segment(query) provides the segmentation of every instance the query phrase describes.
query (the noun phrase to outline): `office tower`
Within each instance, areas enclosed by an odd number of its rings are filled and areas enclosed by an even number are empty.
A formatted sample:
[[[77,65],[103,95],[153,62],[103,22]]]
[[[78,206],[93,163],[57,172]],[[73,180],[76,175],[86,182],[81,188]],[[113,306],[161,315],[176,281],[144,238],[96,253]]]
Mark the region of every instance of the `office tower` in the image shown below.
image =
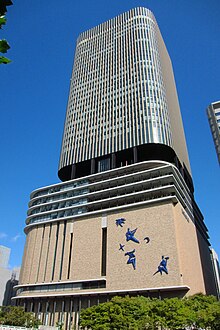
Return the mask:
[[[34,311],[45,325],[53,325],[57,322],[64,323],[65,329],[78,326],[79,313],[81,309],[107,300],[116,295],[141,295],[155,297],[185,296],[199,292],[216,294],[207,230],[201,213],[194,200],[189,162],[171,62],[153,14],[145,8],[136,8],[81,34],[77,41],[58,174],[62,182],[35,190],[31,195],[25,230],[27,237],[17,294],[17,303],[25,306],[28,311]]]
[[[207,109],[207,114],[211,131],[213,139],[215,146],[216,151],[219,163],[220,165],[220,101],[218,101],[210,104]]]

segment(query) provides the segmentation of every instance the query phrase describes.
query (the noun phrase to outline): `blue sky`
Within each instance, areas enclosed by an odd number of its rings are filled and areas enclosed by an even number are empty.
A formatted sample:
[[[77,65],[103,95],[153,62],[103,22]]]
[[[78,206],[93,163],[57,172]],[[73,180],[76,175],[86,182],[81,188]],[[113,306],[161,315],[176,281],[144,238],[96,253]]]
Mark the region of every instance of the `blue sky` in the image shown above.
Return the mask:
[[[219,240],[220,234],[219,199],[220,171],[205,111],[207,105],[220,99],[220,22],[219,18],[220,0],[150,0],[146,1],[126,0],[95,0],[67,0],[63,2],[56,0],[16,0],[14,5],[8,8],[8,23],[0,33],[0,38],[5,38],[10,42],[11,48],[7,55],[12,59],[11,65],[0,65],[0,108],[1,160],[0,164],[1,174],[1,203],[0,244],[12,248],[10,263],[11,267],[20,265],[25,241],[25,236],[23,232],[29,196],[32,190],[42,186],[58,182],[57,172],[61,142],[76,38],[82,32],[136,6],[143,6],[152,10],[156,18],[171,58],[173,65],[188,147],[195,188],[195,198],[205,218],[209,231],[212,245],[220,256],[220,247]]]

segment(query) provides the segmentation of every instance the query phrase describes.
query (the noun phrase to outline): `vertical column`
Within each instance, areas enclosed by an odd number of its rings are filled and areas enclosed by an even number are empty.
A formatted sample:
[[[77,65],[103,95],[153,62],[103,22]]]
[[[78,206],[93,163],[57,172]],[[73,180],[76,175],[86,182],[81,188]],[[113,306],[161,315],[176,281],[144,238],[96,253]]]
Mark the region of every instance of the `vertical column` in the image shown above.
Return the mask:
[[[79,328],[77,328],[78,324],[78,318],[79,302],[79,298],[75,298],[74,301],[74,310],[73,315],[74,313],[73,317],[73,321],[74,329],[78,330],[77,329]]]
[[[66,233],[64,243],[63,260],[62,271],[62,275],[61,279],[64,280],[68,279],[68,272],[69,264],[71,257],[72,239],[72,231],[73,223],[71,222],[67,222],[66,225]]]
[[[111,169],[114,169],[116,166],[116,156],[114,152],[112,155],[111,153]]]
[[[71,234],[70,241],[70,249],[69,253],[68,270],[67,279],[73,279],[74,273],[74,268],[73,259],[72,257],[74,253],[74,231],[73,233],[74,229],[74,225],[72,222],[70,229],[70,236]]]
[[[55,320],[56,306],[56,300],[54,300],[53,304],[53,308],[51,320],[51,326],[55,326]]]
[[[41,314],[40,316],[41,310],[41,303],[39,300],[37,310],[37,317],[40,321],[41,318]]]
[[[28,249],[26,257],[25,270],[24,268],[23,279],[24,283],[29,283],[30,274],[32,266],[33,256],[35,249],[35,245],[37,229],[36,227],[35,227],[31,229],[28,235],[30,235],[29,240]]]
[[[44,279],[45,282],[47,282],[51,281],[52,275],[53,266],[54,262],[54,254],[56,241],[57,223],[52,223],[51,226],[50,239],[50,243],[48,246],[48,254],[46,268]]]
[[[71,167],[71,178],[69,179],[75,179],[76,173],[76,166],[74,163]]]
[[[102,219],[102,247],[101,264],[101,274],[102,276],[106,276],[107,258],[107,216],[103,216]]]
[[[42,254],[41,261],[40,265],[38,278],[38,282],[44,282],[44,277],[46,265],[46,261],[48,248],[49,241],[50,225],[48,224],[46,225],[45,226],[44,239],[42,244]]]
[[[137,147],[133,147],[133,153],[134,163],[137,163],[138,162],[137,151]]]
[[[23,278],[24,278],[25,272],[24,270],[26,269],[27,260],[27,256],[29,248],[30,241],[30,237],[29,232],[26,237],[25,248],[24,247],[24,252],[22,260],[22,265],[19,278],[19,284],[24,284],[25,282]]]
[[[37,228],[36,237],[36,244],[37,248],[35,248],[34,254],[32,260],[32,265],[30,273],[30,283],[35,283],[37,282],[37,278],[40,262],[41,264],[41,258],[43,242],[44,232],[44,226],[40,226]]]
[[[57,281],[60,279],[60,269],[62,258],[62,251],[64,236],[64,222],[60,223],[58,236],[57,239],[58,239],[57,244],[57,249],[55,259],[55,261],[54,276],[52,280]]]
[[[49,301],[46,302],[45,310],[45,314],[44,325],[48,326],[46,325],[48,325],[49,315]]]
[[[95,159],[93,159],[95,158],[91,159],[91,174],[94,174],[95,172]]]
[[[67,221],[64,221],[63,235],[62,250],[61,254],[60,267],[59,276],[59,280],[61,280],[62,276],[64,261],[65,250],[66,244],[66,233]]]

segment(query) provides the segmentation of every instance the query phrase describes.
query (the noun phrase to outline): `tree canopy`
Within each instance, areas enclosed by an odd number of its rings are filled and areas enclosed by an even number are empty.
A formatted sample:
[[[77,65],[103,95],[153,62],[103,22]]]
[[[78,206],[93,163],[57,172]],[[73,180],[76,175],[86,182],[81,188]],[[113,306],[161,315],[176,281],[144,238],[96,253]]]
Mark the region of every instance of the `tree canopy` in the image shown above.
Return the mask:
[[[2,29],[3,25],[5,25],[7,20],[5,15],[7,11],[7,6],[13,5],[11,0],[1,0],[0,5],[0,29]],[[7,53],[8,49],[10,49],[10,47],[8,43],[5,39],[1,39],[3,40],[0,40],[0,53],[4,54]],[[12,61],[9,60],[9,59],[4,56],[1,56],[0,54],[0,64],[6,64]]]
[[[39,319],[35,318],[34,314],[29,312],[25,312],[23,307],[13,306],[4,306],[0,307],[0,324],[4,325],[17,326],[23,326],[32,328],[36,328],[40,324]]]
[[[175,298],[168,298],[163,300],[146,298],[144,297],[114,297],[111,301],[90,307],[81,311],[80,318],[80,323],[81,329],[101,330],[142,330],[147,329],[151,330],[164,329],[168,330],[179,329],[194,329],[220,330],[220,302],[217,301],[215,297],[199,294],[191,297],[181,299]]]

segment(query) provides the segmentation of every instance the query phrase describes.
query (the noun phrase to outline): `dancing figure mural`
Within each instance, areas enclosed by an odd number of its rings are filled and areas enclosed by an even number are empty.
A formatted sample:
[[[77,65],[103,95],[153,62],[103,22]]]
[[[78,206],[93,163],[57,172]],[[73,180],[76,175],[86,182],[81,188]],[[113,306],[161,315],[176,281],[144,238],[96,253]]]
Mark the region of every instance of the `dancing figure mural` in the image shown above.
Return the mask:
[[[163,272],[167,274],[168,274],[167,266],[167,262],[169,258],[170,257],[166,257],[162,256],[162,259],[158,267],[158,270],[152,275],[158,274],[156,273],[160,273],[162,275]]]
[[[128,259],[127,264],[132,264],[134,271],[136,268],[136,257],[134,253],[135,253],[135,249],[129,252],[127,252],[126,251],[125,256],[128,256]]]
[[[115,221],[117,226],[123,227],[123,226],[125,223],[126,219],[122,218],[120,218]]]

